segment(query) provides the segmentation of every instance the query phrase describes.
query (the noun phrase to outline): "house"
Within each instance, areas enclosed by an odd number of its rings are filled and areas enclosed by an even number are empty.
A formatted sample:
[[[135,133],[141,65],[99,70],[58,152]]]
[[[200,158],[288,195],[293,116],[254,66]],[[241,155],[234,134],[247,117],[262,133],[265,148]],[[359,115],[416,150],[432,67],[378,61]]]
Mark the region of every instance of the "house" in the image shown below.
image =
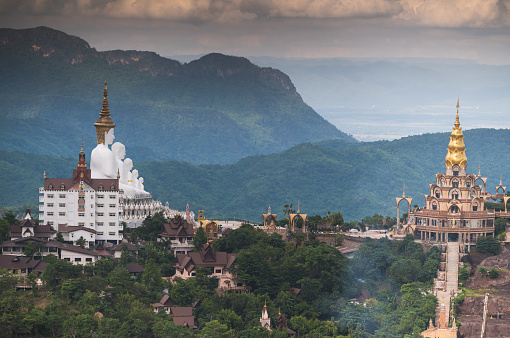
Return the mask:
[[[365,304],[366,300],[370,299],[372,297],[368,290],[363,289],[356,298],[348,300],[348,302],[356,304]]]
[[[134,277],[136,277],[142,273],[144,272],[144,268],[140,265],[135,263],[130,263],[132,264],[127,264],[125,265],[125,269]]]
[[[16,256],[8,255],[0,255],[0,268],[8,270],[14,274],[22,277],[26,277],[33,271],[42,272],[47,263],[40,260],[36,260],[29,257]]]
[[[56,232],[50,225],[37,225],[35,221],[31,218],[31,209],[26,209],[24,218],[19,225],[11,225],[9,238],[12,240],[29,237],[37,238],[43,240],[47,240],[51,238]]]
[[[193,238],[195,231],[194,231],[192,223],[187,221],[180,215],[176,215],[168,224],[164,224],[163,232],[158,235],[162,238],[159,240],[169,240],[171,244],[171,250],[174,255],[181,254],[186,254],[192,250],[193,246]]]
[[[114,246],[113,246],[111,250],[113,251],[114,258],[121,258],[121,256],[123,248],[127,248],[126,249],[129,253],[133,253],[137,257],[141,249],[137,246],[131,243],[126,242],[122,242],[118,244]]]
[[[229,290],[244,289],[242,283],[237,284],[235,277],[229,270],[232,266],[238,254],[231,254],[224,252],[216,252],[212,244],[208,243],[203,245],[199,252],[190,252],[187,254],[176,254],[177,261],[176,266],[176,273],[174,277],[179,277],[183,279],[191,278],[196,276],[195,267],[201,267],[212,268],[212,272],[209,276],[218,278],[218,290]]]
[[[86,247],[93,247],[95,243],[97,231],[93,229],[82,226],[69,226],[66,224],[58,224],[58,230],[62,235],[65,242],[75,245],[77,245],[77,241],[82,237],[86,242]]]
[[[154,308],[154,312],[158,313],[163,311],[167,314],[172,316],[173,323],[177,325],[183,325],[189,327],[195,327],[194,322],[194,317],[192,313],[192,307],[182,307],[176,306],[175,302],[167,295],[164,295],[158,303],[153,304]]]

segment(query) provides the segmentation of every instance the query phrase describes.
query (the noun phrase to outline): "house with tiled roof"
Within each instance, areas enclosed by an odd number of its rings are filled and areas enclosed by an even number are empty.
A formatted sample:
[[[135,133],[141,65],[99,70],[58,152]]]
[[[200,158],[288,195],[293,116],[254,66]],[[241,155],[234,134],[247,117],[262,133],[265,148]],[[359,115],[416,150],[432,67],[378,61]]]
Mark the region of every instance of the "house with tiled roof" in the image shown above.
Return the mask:
[[[77,241],[82,237],[86,242],[86,247],[94,247],[96,238],[97,231],[92,228],[81,226],[69,226],[66,224],[58,224],[58,230],[62,235],[64,241],[70,244],[77,245]]]
[[[0,255],[0,268],[8,270],[14,274],[25,277],[29,275],[33,271],[42,272],[47,263],[40,260],[35,260],[30,257],[26,257],[7,255]]]
[[[185,279],[197,276],[196,275],[195,267],[201,267],[212,268],[212,272],[209,276],[218,278],[218,290],[225,290],[244,289],[244,287],[241,283],[237,283],[236,278],[229,270],[232,267],[237,256],[235,253],[216,252],[212,244],[208,243],[203,245],[199,252],[190,252],[186,254],[176,254],[177,261],[176,266],[176,273],[174,277]]]
[[[193,243],[192,245],[193,237],[195,232],[193,228],[193,224],[179,215],[176,215],[168,224],[164,224],[162,233],[159,234],[161,240],[166,240],[170,241],[171,250],[174,255],[181,254],[186,254],[190,252],[193,248]],[[188,210],[185,217],[189,219],[189,214]]]
[[[158,303],[153,304],[154,308],[154,312],[159,313],[163,311],[167,314],[172,316],[173,323],[177,325],[181,325],[189,327],[195,327],[194,322],[195,318],[192,313],[192,307],[182,307],[176,306],[175,302],[167,295],[164,295]]]
[[[142,249],[138,246],[134,244],[126,242],[122,242],[112,247],[111,250],[112,251],[115,258],[121,258],[121,256],[123,248],[124,248],[129,252],[137,256],[141,250]]]
[[[50,225],[39,225],[31,218],[31,209],[26,209],[24,218],[19,225],[10,225],[10,231],[9,238],[12,240],[30,237],[38,238],[43,240],[47,240],[51,238],[56,232]]]

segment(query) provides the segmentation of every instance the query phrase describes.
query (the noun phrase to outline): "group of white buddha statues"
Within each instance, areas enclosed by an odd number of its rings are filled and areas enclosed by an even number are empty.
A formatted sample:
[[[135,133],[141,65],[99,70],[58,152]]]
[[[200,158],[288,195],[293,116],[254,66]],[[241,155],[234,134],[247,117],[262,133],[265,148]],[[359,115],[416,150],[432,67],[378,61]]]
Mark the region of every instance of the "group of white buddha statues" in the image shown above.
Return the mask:
[[[110,128],[104,135],[104,142],[98,144],[93,150],[91,154],[91,172],[92,178],[97,179],[103,178],[108,179],[114,179],[119,178],[119,189],[124,191],[124,195],[128,197],[143,196],[148,194],[144,189],[144,178],[140,177],[137,169],[133,169],[133,161],[129,158],[125,158],[126,154],[125,147],[122,143],[118,142],[113,143],[114,137],[114,129]],[[111,150],[108,146],[112,143]]]

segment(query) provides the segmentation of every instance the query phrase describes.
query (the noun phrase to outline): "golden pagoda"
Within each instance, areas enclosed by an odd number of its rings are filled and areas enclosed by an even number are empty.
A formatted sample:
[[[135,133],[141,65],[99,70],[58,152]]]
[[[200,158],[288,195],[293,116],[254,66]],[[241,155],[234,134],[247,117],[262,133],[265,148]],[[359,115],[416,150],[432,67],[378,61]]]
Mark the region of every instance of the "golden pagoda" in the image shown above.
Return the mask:
[[[425,196],[425,207],[417,208],[410,212],[407,221],[400,229],[408,233],[413,233],[418,238],[425,241],[441,242],[456,241],[466,244],[469,251],[471,245],[475,244],[480,236],[492,235],[494,231],[495,211],[485,209],[485,202],[504,198],[505,186],[493,196],[485,191],[487,179],[479,174],[466,174],[467,162],[466,150],[462,130],[459,119],[459,99],[457,105],[457,113],[453,129],[451,133],[445,160],[446,173],[436,173],[436,182],[429,185],[430,194]],[[405,198],[397,198],[397,209],[399,214],[399,202]]]

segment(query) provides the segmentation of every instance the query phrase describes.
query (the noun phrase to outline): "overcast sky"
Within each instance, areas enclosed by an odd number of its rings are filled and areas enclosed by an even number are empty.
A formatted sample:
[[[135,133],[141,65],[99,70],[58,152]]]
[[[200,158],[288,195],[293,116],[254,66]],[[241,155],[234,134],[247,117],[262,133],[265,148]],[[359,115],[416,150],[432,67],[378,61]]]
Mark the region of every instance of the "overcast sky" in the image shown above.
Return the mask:
[[[214,52],[243,56],[313,57],[429,57],[469,59],[488,64],[510,64],[510,0],[284,0],[0,0],[0,25],[9,28],[26,28],[44,25],[82,38],[98,50],[123,49],[150,50],[164,56],[177,55],[195,55]]]

